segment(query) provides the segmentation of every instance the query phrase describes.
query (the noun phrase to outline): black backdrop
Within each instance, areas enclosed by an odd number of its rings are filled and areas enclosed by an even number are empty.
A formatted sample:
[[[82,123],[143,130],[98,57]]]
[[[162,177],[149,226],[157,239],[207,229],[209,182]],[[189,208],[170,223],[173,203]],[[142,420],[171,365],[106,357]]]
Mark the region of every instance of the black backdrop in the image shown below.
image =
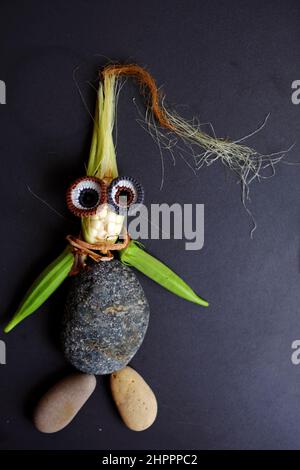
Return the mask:
[[[144,184],[148,202],[205,203],[205,246],[198,252],[186,252],[181,240],[146,241],[147,249],[167,263],[211,302],[210,310],[203,310],[171,295],[147,279],[139,276],[150,302],[152,314],[147,337],[132,364],[152,386],[158,396],[159,416],[153,427],[143,433],[133,433],[123,426],[112,404],[106,379],[101,376],[95,393],[70,426],[58,434],[42,436],[29,422],[33,405],[44,390],[70,370],[59,349],[58,336],[64,296],[63,288],[37,313],[8,335],[0,334],[7,347],[7,365],[1,365],[0,440],[2,449],[207,449],[298,448],[300,441],[300,368],[291,363],[291,343],[300,337],[299,302],[300,166],[280,165],[274,178],[253,186],[251,208],[259,224],[253,241],[249,236],[249,219],[240,201],[240,188],[220,163],[202,170],[196,178],[179,157],[174,168],[169,156],[165,154],[165,184],[160,192],[161,173],[158,149],[136,121],[138,115],[131,98],[137,95],[136,89],[128,82],[120,99],[118,119],[118,158],[121,173],[134,175]],[[63,249],[65,234],[76,231],[76,224],[65,208],[64,191],[70,181],[83,173],[91,136],[92,122],[76,87],[77,82],[89,110],[94,108],[95,94],[88,82],[96,84],[97,70],[106,60],[133,61],[146,66],[164,87],[169,103],[185,105],[181,108],[185,116],[199,115],[201,121],[211,121],[218,135],[236,139],[255,129],[270,111],[271,115],[266,128],[249,142],[265,153],[281,150],[296,142],[289,155],[289,161],[299,161],[300,107],[291,103],[291,82],[299,78],[300,42],[300,5],[296,0],[278,1],[132,1],[6,1],[0,3],[0,77],[7,85],[7,105],[0,105],[1,205],[1,326],[9,318],[32,280]],[[66,218],[58,216],[32,194],[29,188]]]

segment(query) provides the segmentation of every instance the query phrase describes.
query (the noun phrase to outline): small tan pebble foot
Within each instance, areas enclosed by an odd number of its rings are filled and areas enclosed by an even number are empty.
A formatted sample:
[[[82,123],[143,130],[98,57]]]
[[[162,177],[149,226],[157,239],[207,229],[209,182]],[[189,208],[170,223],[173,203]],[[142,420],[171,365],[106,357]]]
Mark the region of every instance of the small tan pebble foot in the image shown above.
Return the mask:
[[[96,379],[94,375],[75,373],[60,381],[49,390],[41,399],[37,405],[34,413],[33,420],[35,425],[38,430],[44,433],[53,433],[61,430],[69,424],[85,403],[93,392],[96,386]]]
[[[140,375],[130,367],[128,366],[111,374],[110,381],[112,395],[121,416],[127,427],[134,431],[142,431],[150,427],[156,419],[157,413],[157,403],[156,398],[152,390]]]

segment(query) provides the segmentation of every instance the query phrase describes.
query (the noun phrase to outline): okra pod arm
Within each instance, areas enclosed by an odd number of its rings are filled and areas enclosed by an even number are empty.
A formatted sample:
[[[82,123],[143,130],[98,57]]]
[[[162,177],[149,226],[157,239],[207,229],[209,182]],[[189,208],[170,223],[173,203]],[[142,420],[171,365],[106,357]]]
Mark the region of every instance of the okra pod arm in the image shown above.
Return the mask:
[[[70,250],[68,246],[60,256],[55,259],[39,276],[27,292],[15,314],[11,320],[4,329],[4,332],[7,333],[13,329],[14,327],[28,316],[37,310],[51,295],[67,277],[72,267],[74,260],[74,255]]]
[[[131,240],[131,241],[126,248],[120,251],[120,259],[123,263],[136,268],[138,270],[171,292],[189,301],[205,307],[209,305],[207,301],[198,296],[181,278],[163,263],[145,251],[138,242]]]

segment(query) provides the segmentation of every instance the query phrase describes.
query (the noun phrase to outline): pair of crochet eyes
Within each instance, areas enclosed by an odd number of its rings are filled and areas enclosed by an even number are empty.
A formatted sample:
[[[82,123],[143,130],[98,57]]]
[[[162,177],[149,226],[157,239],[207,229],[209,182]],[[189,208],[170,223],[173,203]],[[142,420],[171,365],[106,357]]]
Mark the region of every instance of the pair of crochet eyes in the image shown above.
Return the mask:
[[[122,176],[114,179],[108,187],[102,179],[94,177],[82,177],[74,181],[67,191],[67,204],[70,211],[77,216],[82,217],[87,217],[96,214],[98,208],[101,204],[108,203],[118,213],[125,210],[129,211],[130,207],[134,204],[142,204],[144,199],[144,191],[139,182],[128,176]]]

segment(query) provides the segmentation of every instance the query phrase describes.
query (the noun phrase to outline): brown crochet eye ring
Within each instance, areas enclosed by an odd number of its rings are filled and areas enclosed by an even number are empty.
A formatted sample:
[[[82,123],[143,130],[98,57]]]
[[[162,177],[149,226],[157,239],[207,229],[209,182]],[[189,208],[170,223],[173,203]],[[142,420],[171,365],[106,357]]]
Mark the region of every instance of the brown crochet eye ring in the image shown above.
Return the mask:
[[[70,211],[75,215],[79,217],[87,217],[95,214],[99,206],[105,202],[106,202],[106,184],[101,179],[94,177],[82,177],[75,180],[68,189],[66,195],[67,205]]]
[[[134,204],[135,205],[139,205],[143,203],[144,199],[144,191],[142,185],[138,181],[133,178],[129,176],[122,176],[114,179],[111,183],[108,189],[108,203],[114,208],[117,213],[123,212],[124,210],[128,211],[128,214],[131,215],[131,211],[130,207]]]

